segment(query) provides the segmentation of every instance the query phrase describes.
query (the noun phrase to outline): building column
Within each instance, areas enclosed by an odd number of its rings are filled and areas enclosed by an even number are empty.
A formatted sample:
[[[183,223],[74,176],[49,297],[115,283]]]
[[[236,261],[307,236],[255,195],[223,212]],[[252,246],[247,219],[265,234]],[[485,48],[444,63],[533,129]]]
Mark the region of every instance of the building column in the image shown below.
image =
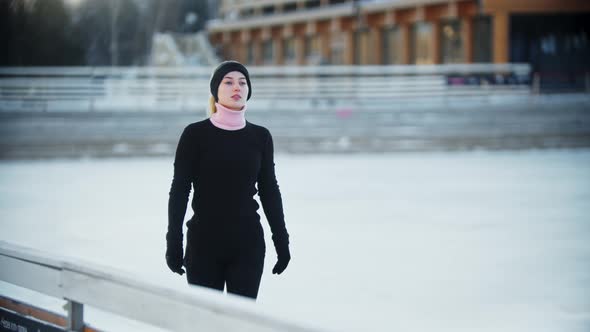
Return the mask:
[[[276,65],[280,65],[284,64],[284,55],[283,38],[279,36],[275,37],[273,37],[273,56],[274,54],[273,60],[273,64]]]
[[[255,39],[257,40],[252,40],[251,42],[253,45],[253,50],[254,64],[258,66],[258,65],[262,65],[263,61],[262,50],[262,43],[260,39]]]
[[[304,65],[305,63],[305,36],[299,36],[299,35],[295,37],[295,48],[296,64],[299,65]]]
[[[461,35],[463,50],[463,59],[465,63],[473,63],[473,22],[472,17],[466,17],[461,20]]]
[[[240,43],[241,47],[239,53],[239,62],[246,64],[248,63],[248,46],[250,42],[250,34],[249,30],[242,30],[239,34]]]
[[[403,45],[402,50],[402,54],[401,63],[404,64],[410,64],[412,63],[412,59],[410,58],[411,52],[410,48],[411,46],[411,28],[410,24],[406,23],[403,24],[399,26],[400,31],[400,35],[402,40],[401,44]]]
[[[370,27],[370,35],[371,45],[376,45],[373,49],[377,50],[373,53],[369,53],[369,64],[374,64],[376,65],[383,64],[383,42],[382,29],[379,27]]]
[[[234,50],[231,46],[230,33],[229,31],[224,31],[221,33],[222,47],[223,51],[222,52],[223,60],[232,58]]]
[[[355,45],[355,32],[353,30],[347,31],[340,32],[344,34],[345,41],[344,50],[344,57],[343,61],[345,65],[350,65],[354,64],[355,47],[359,47],[361,45]]]
[[[493,63],[507,63],[509,58],[508,53],[509,27],[509,16],[507,12],[497,12],[493,14],[493,19],[492,23],[493,27],[493,42],[492,46],[493,52]]]
[[[432,27],[431,45],[432,53],[431,58],[431,62],[434,64],[440,64],[441,62],[441,36],[440,29],[441,25],[439,21],[431,21],[430,23]]]
[[[246,64],[246,55],[247,49],[246,51],[247,44],[240,41],[240,42],[236,44],[239,45],[239,48],[236,53],[236,61],[240,62],[241,63]]]
[[[326,32],[322,32],[320,35],[321,51],[321,55],[324,60],[329,62],[331,58],[331,51],[330,53],[331,46],[330,48],[331,43],[330,38],[330,34]]]

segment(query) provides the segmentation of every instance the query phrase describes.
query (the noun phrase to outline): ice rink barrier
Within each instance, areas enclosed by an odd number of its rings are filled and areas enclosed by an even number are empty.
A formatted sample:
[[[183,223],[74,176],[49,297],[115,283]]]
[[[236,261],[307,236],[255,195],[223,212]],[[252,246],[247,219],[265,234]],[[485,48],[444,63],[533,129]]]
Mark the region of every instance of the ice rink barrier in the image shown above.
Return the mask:
[[[0,241],[0,280],[21,287],[67,301],[66,330],[81,331],[85,330],[84,317],[84,306],[88,305],[126,318],[172,331],[286,331],[290,332],[319,331],[315,328],[307,327],[301,323],[278,318],[266,312],[252,301],[236,296],[223,294],[199,287],[191,286],[181,290],[166,287],[118,273],[113,269],[71,259],[61,258],[39,251]]]

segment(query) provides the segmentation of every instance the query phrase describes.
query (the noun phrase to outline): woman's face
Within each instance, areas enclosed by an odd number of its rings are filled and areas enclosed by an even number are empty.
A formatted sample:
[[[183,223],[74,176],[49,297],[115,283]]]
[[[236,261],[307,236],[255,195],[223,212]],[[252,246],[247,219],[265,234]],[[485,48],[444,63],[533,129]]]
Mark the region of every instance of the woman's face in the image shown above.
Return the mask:
[[[222,105],[233,110],[241,110],[245,105],[249,90],[245,76],[240,71],[233,71],[226,74],[222,80],[218,88],[218,102]]]

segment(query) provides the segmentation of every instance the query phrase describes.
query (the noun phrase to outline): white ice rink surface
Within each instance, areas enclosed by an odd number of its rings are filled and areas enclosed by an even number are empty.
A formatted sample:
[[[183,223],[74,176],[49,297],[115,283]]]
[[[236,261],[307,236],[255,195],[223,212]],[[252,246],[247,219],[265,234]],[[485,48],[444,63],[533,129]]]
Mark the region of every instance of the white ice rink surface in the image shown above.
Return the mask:
[[[281,316],[337,331],[535,331],[590,331],[590,150],[543,150],[535,151],[409,153],[378,155],[279,155],[276,159],[277,175],[283,196],[287,226],[291,236],[293,261],[280,277],[269,273],[276,259],[266,221],[267,259],[257,306]],[[136,159],[26,161],[4,161],[0,163],[0,240],[113,267],[156,282],[175,287],[187,287],[185,279],[169,272],[164,261],[167,199],[172,173],[172,158]],[[0,294],[19,296],[14,289],[0,283]],[[101,327],[100,315],[89,312],[88,319],[94,326]]]

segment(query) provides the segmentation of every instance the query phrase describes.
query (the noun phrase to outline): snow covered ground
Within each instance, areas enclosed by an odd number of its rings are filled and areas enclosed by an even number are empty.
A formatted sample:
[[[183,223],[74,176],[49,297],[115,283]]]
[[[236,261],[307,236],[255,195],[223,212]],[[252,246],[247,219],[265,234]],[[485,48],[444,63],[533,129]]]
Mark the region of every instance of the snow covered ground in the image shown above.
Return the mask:
[[[257,305],[278,315],[337,331],[590,331],[590,150],[533,150],[524,151],[331,155],[279,155],[276,159],[278,179],[283,195],[287,225],[291,235],[293,260],[283,276],[270,274],[275,259],[268,227],[264,223],[267,240],[267,260]],[[162,284],[187,288],[185,279],[169,272],[164,261],[167,198],[172,174],[172,158],[133,159],[6,161],[0,163],[0,240],[114,267]],[[105,328],[104,316],[90,311],[87,316],[92,325]],[[0,282],[0,294],[17,297],[25,296],[16,289]]]

